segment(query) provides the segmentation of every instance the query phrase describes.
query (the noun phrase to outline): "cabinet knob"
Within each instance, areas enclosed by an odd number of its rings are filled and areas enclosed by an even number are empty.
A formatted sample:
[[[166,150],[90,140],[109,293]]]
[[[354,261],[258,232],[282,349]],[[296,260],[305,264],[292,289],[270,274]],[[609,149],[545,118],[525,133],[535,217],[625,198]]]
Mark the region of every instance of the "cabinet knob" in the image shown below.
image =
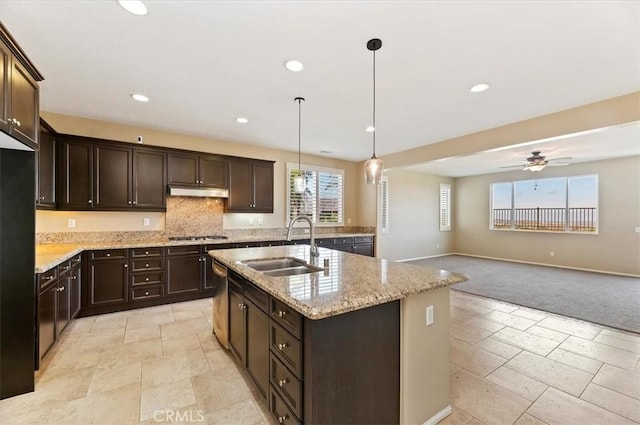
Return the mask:
[[[149,255],[149,252],[147,251],[145,251],[145,255]]]
[[[128,264],[124,264],[124,268],[128,268]]]
[[[133,203],[133,205],[137,205],[137,201],[134,200]]]
[[[145,296],[148,296],[149,295],[149,291],[145,291]]]
[[[46,279],[47,280],[51,280],[55,277],[52,275],[51,276],[47,276]]]
[[[73,280],[77,280],[77,275],[76,277],[75,275],[70,278]]]
[[[239,303],[238,305],[239,309],[243,310],[245,307],[246,306],[242,303]]]
[[[106,253],[106,257],[110,257],[112,255],[110,253]]]
[[[278,317],[282,318],[283,317],[286,315],[286,311],[279,310],[277,313]]]
[[[149,277],[146,277],[145,280],[146,281],[148,282],[150,279]]]
[[[277,343],[277,348],[281,351],[282,351],[289,346],[288,345],[287,343],[279,343],[278,345]]]
[[[128,201],[128,205],[132,205],[132,201]]]
[[[149,266],[148,262],[147,264],[146,262],[145,267],[148,268]]]
[[[288,419],[288,415],[286,413],[284,416],[280,416],[278,417],[278,421],[280,424],[284,423],[284,421]]]
[[[89,202],[87,203],[92,204],[92,200],[91,199],[87,201]]]
[[[278,386],[281,387],[282,387],[289,382],[286,378],[282,380],[278,380]]]

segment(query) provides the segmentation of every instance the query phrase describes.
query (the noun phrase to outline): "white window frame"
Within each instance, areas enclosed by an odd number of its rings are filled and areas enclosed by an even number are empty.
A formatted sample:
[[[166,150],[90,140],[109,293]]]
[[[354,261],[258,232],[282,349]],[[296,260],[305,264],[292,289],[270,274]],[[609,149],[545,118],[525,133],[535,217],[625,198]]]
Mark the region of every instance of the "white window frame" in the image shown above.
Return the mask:
[[[440,183],[439,188],[439,215],[438,213],[439,227],[440,231],[451,231],[452,216],[451,211],[451,197],[452,193],[451,184]],[[443,209],[443,190],[447,193],[446,205]],[[443,222],[443,215],[446,216],[447,222],[445,225]]]
[[[515,218],[514,214],[515,206],[515,196],[516,192],[515,185],[518,182],[534,180],[545,180],[543,179],[528,179],[509,181],[504,181],[494,182],[489,185],[490,196],[489,209],[489,229],[499,231],[531,232],[535,233],[570,234],[599,235],[600,225],[599,215],[600,209],[599,178],[599,174],[585,174],[583,175],[560,176],[548,177],[550,179],[565,178],[565,189],[566,193],[565,200],[565,206],[566,210],[565,219],[565,230],[557,230],[519,229],[515,228]],[[571,230],[569,214],[569,193],[571,180],[579,177],[594,177],[596,186],[596,205],[594,214],[595,232]],[[495,184],[511,183],[511,226],[508,228],[494,227],[493,216],[493,188]]]
[[[314,225],[318,227],[344,227],[345,214],[344,211],[345,184],[344,169],[339,169],[310,165],[301,163],[299,168],[297,163],[291,163],[287,162],[285,179],[286,189],[286,223],[289,224],[292,218],[291,215],[291,185],[290,181],[291,171],[301,169],[306,172],[312,172],[317,173],[321,172],[341,175],[342,180],[341,197],[339,206],[340,208],[340,216],[341,220],[338,222],[319,222],[317,219],[317,211],[313,211],[313,217]],[[319,184],[319,180],[316,174],[316,189],[315,193],[316,197],[314,207],[315,209],[319,204],[319,192],[318,188]],[[308,224],[299,222],[294,225],[295,227],[304,226]]]

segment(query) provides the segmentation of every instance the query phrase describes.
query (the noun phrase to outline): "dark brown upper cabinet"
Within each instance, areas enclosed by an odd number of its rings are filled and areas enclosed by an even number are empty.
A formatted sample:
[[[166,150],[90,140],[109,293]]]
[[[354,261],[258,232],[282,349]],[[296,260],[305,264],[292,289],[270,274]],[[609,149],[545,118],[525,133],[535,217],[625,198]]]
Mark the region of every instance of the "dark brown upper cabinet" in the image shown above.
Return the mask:
[[[225,210],[229,212],[273,213],[273,189],[274,185],[273,162],[269,161],[248,159],[235,158],[229,160],[229,197],[225,205]]]
[[[191,187],[200,187],[227,188],[227,159],[218,156],[194,155],[179,153],[169,153],[169,173],[168,181],[169,185],[173,185]]]
[[[36,209],[55,209],[55,191],[56,169],[56,160],[55,156],[56,144],[56,135],[45,122],[41,121],[39,143],[40,147],[36,155],[37,161],[36,198]]]
[[[62,140],[62,145],[59,151],[62,161],[59,189],[61,194],[60,209],[79,210],[108,210],[112,211],[135,210],[146,210],[161,211],[166,208],[166,152],[157,149],[131,148],[123,144],[94,142],[90,139],[71,136]]]
[[[0,130],[8,134],[25,144],[37,150],[39,134],[39,89],[37,81],[42,81],[43,77],[31,63],[4,26],[0,22]]]

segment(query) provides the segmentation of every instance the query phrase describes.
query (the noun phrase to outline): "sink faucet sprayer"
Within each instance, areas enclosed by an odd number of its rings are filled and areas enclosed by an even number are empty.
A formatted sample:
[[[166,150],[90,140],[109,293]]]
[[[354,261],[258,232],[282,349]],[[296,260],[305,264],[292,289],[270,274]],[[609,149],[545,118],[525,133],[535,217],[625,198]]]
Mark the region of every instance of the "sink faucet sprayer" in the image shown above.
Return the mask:
[[[310,227],[310,256],[312,261],[319,256],[318,249],[315,243],[314,229],[314,225],[312,220],[307,216],[303,215],[299,215],[291,220],[288,228],[287,237],[287,241],[291,241],[291,237],[293,226],[296,222],[300,220],[304,220],[308,222]]]

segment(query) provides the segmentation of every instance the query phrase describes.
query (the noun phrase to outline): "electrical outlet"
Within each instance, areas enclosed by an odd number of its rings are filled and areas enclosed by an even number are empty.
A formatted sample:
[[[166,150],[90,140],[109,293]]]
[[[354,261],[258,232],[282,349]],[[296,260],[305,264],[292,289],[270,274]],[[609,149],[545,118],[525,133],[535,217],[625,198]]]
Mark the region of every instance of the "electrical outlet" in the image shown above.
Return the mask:
[[[553,257],[555,256],[555,251],[550,251],[550,256]]]
[[[439,249],[440,248],[440,244],[438,242],[436,245],[436,249]]]
[[[431,305],[426,307],[426,326],[429,326],[433,324],[434,322],[434,312],[433,305]]]
[[[254,220],[253,218],[249,218],[249,225],[254,225]]]
[[[150,219],[148,218],[143,218],[143,226],[150,226]]]
[[[258,225],[263,225],[263,218],[258,218]]]
[[[74,219],[68,219],[68,228],[75,228],[76,226],[76,220]]]

